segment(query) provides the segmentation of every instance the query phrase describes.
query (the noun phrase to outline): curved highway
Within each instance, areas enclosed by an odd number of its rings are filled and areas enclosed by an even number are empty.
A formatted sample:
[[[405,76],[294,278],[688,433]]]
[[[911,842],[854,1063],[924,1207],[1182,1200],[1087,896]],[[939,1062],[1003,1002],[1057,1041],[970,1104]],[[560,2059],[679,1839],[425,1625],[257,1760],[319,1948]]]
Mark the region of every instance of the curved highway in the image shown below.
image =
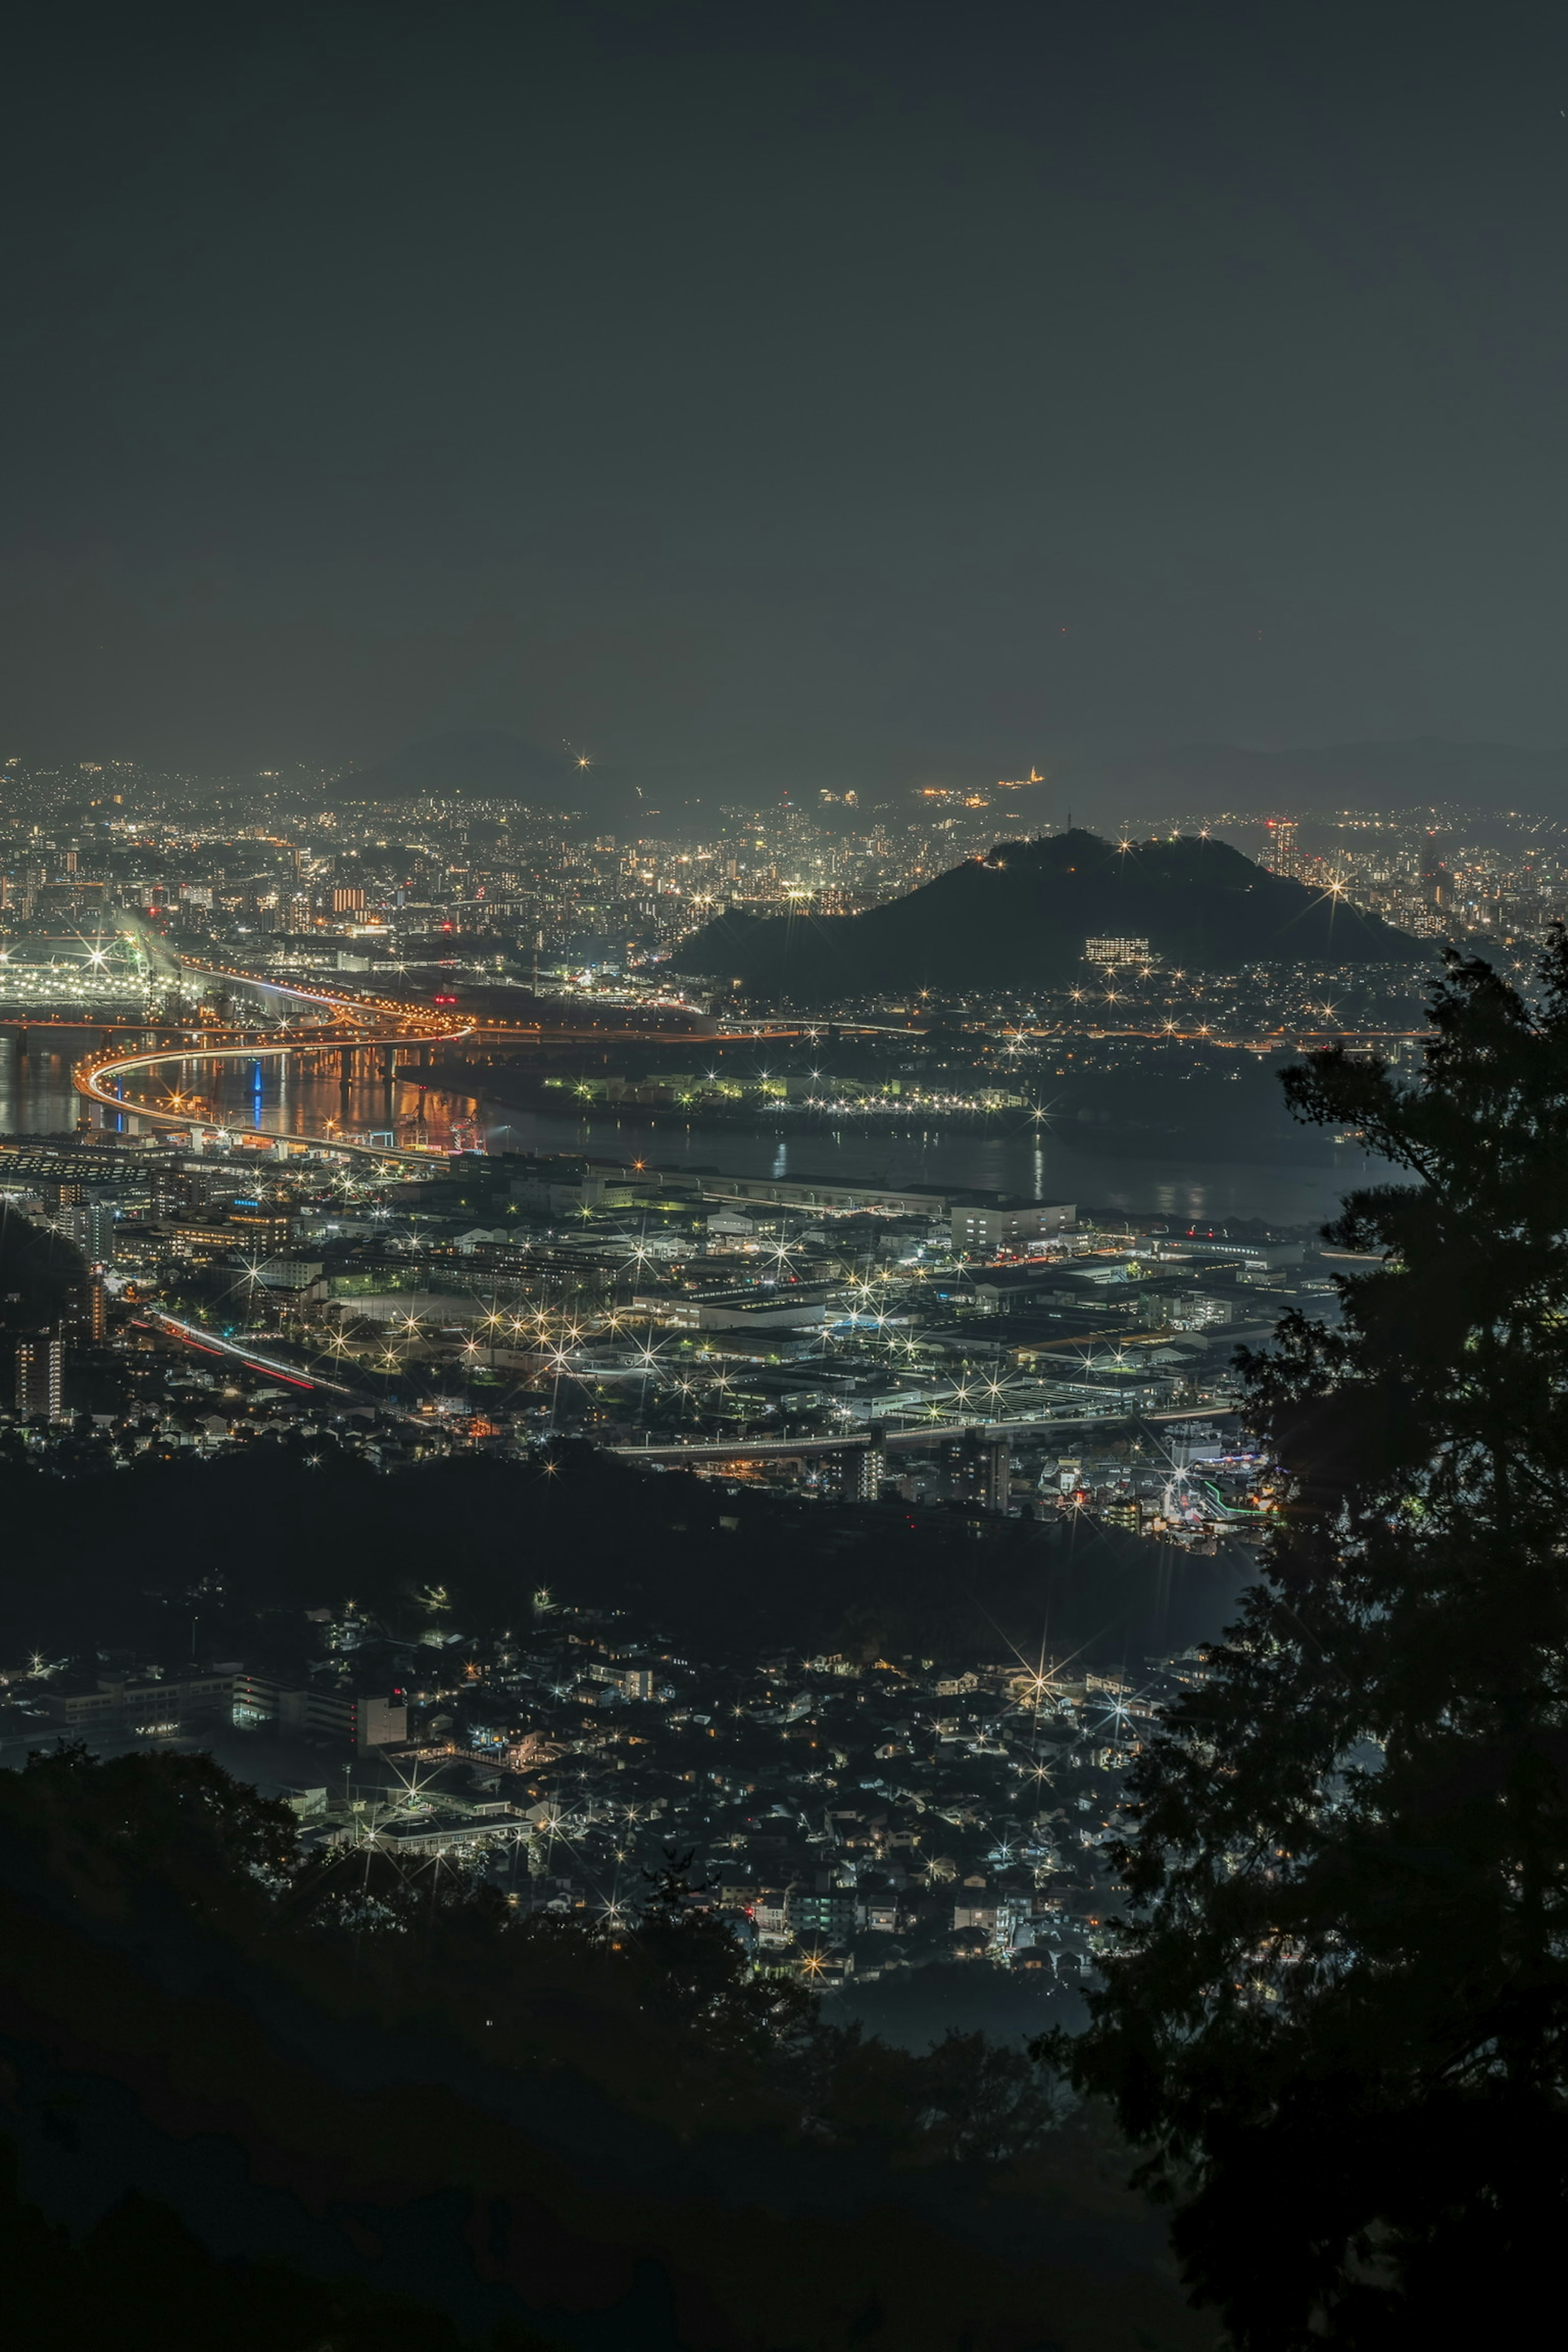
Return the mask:
[[[658,1031],[592,1024],[557,1026],[446,1015],[405,1001],[292,982],[206,959],[180,955],[182,970],[322,1007],[340,1016],[340,1023],[282,1038],[271,1032],[218,1031],[175,1045],[114,1051],[106,1047],[82,1057],[73,1067],[73,1084],[79,1095],[107,1108],[168,1128],[190,1127],[193,1114],[186,1108],[129,1103],[111,1086],[128,1076],[195,1059],[238,1059],[304,1050],[329,1050],[405,1044],[449,1044],[471,1035],[514,1042],[596,1043],[651,1039]],[[420,1161],[432,1156],[421,1149],[352,1141],[336,1134],[269,1131],[271,1139],[389,1161]],[[704,1044],[812,1034],[795,1024],[755,1024],[739,1031],[704,1034]]]
[[[129,1103],[112,1086],[131,1075],[196,1059],[244,1059],[303,1051],[357,1050],[377,1046],[451,1042],[471,1034],[473,1023],[396,1002],[298,985],[219,965],[181,958],[186,969],[298,999],[339,1013],[339,1020],[291,1034],[225,1029],[207,1035],[187,1034],[180,1044],[131,1049],[102,1048],[83,1057],[72,1067],[72,1085],[83,1098],[158,1126],[175,1129],[214,1123],[194,1118],[189,1108]],[[332,1133],[268,1131],[268,1140],[321,1148],[358,1157],[394,1161],[421,1161],[432,1156],[427,1150],[359,1142]]]

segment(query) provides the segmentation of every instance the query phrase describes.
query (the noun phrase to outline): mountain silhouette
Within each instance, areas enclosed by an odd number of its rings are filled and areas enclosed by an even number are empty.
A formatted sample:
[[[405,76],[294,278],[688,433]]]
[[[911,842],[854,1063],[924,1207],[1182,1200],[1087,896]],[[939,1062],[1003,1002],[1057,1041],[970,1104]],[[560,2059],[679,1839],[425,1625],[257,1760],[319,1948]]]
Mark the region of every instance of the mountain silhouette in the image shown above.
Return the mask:
[[[543,809],[595,812],[606,802],[606,793],[593,768],[580,768],[566,747],[547,751],[501,730],[475,729],[454,730],[416,740],[371,767],[345,772],[331,786],[331,798],[340,801],[387,801],[421,798],[504,799]]]
[[[1119,826],[1128,818],[1168,824],[1184,811],[1324,818],[1347,809],[1383,812],[1439,808],[1493,815],[1510,811],[1557,815],[1568,793],[1568,751],[1428,737],[1265,751],[1232,743],[1168,744],[1115,755],[1087,752],[1042,757],[1049,783],[1019,803],[1029,810],[1077,808]]]
[[[675,961],[680,971],[719,976],[808,1001],[858,991],[1026,989],[1067,977],[1081,963],[1087,938],[1147,939],[1152,952],[1178,968],[1216,971],[1267,958],[1312,962],[1410,961],[1424,952],[1420,942],[1348,902],[1268,872],[1224,842],[1200,837],[1153,839],[1119,845],[1076,828],[1050,837],[1000,845],[898,899],[858,915],[831,918],[752,916],[735,910],[714,919],[687,941]]]

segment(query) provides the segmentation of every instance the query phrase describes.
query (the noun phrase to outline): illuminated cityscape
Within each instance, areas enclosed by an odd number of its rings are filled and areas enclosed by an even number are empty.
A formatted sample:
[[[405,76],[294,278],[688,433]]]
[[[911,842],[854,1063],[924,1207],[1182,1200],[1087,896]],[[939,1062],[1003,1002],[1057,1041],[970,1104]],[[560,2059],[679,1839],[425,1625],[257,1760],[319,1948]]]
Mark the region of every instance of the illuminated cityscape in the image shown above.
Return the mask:
[[[708,0],[419,8],[31,12],[11,43],[0,597],[0,2179],[5,2315],[31,2352],[1366,2352],[1488,2342],[1555,2303],[1568,2074],[1568,689],[1559,645],[1564,31],[1552,13],[718,7]]]
[[[877,992],[803,1010],[683,968],[682,950],[725,908],[852,912],[900,899],[990,847],[1008,787],[932,818],[924,793],[832,830],[792,810],[729,811],[723,832],[615,839],[561,812],[456,799],[416,808],[289,801],[237,827],[227,793],[122,770],[56,778],[47,830],[34,778],[15,781],[4,971],[13,1111],[0,1171],[11,1210],[80,1253],[79,1300],[18,1352],[11,1441],[27,1461],[83,1477],[153,1457],[189,1465],[324,1447],[383,1477],[471,1458],[555,1468],[584,1446],[645,1481],[696,1480],[721,1529],[767,1521],[802,1545],[1081,1544],[1237,1572],[1275,1505],[1276,1471],[1246,1436],[1233,1360],[1287,1312],[1333,1313],[1336,1265],[1308,1213],[1261,1214],[1303,1175],[1259,1167],[1257,1200],[1170,1182],[1166,1161],[1218,1160],[1270,1118],[1279,1066],[1336,1040],[1399,1066],[1420,1052],[1435,939],[1479,936],[1529,953],[1561,906],[1555,836],[1520,822],[1500,850],[1467,849],[1464,818],[1317,827],[1212,819],[1285,879],[1376,905],[1404,937],[1392,961],[1174,966],[1143,937],[1088,935],[1030,996]],[[1009,1650],[981,1620],[955,1657],[834,1645],[763,1643],[566,1580],[521,1628],[464,1617],[436,1573],[419,1631],[348,1599],[288,1640],[235,1624],[236,1664],[145,1656],[107,1676],[78,1654],[11,1679],[10,1736],[35,1727],[203,1739],[292,1789],[308,1844],[460,1857],[522,1904],[626,1908],[663,1843],[688,1850],[759,1958],[820,1991],[976,1954],[1055,1994],[1088,1966],[1114,1894],[1093,1858],[1143,1725],[1202,1669],[1182,1607],[1074,1652],[1040,1622]],[[1330,1188],[1363,1153],[1345,1133],[1312,1173]]]

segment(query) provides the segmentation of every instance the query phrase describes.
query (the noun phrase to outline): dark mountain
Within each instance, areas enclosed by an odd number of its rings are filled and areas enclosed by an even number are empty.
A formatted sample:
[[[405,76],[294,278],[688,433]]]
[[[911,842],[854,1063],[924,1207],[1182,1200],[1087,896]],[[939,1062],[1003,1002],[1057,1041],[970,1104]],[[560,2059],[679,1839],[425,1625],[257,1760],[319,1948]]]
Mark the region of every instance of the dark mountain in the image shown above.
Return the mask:
[[[1079,828],[1052,837],[1001,845],[899,899],[857,916],[820,919],[721,916],[688,941],[677,960],[681,970],[731,978],[805,1000],[831,998],[851,990],[1028,988],[1066,976],[1079,963],[1087,937],[1147,938],[1153,952],[1186,969],[1223,969],[1258,959],[1405,961],[1421,955],[1420,944],[1372,915],[1268,872],[1220,841],[1193,837],[1146,840],[1123,849]]]
[[[503,730],[468,728],[415,741],[372,767],[344,772],[331,786],[331,796],[337,801],[418,799],[429,795],[479,799],[506,799],[545,809],[595,811],[605,795],[593,769],[581,769],[565,748],[545,751]]]

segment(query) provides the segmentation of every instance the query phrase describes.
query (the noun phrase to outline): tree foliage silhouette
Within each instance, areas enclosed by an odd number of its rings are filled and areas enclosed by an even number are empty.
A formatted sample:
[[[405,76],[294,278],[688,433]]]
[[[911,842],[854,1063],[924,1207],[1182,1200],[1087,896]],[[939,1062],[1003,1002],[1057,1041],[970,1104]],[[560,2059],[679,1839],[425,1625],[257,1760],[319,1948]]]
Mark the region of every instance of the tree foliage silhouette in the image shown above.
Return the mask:
[[[726,1918],[690,1898],[689,1856],[669,1855],[666,1901],[628,1916],[520,1913],[480,1874],[353,1846],[302,1856],[293,1817],[201,1758],[158,1753],[99,1759],[66,1742],[0,1778],[0,2240],[8,2305],[30,2345],[271,2346],[279,2352],[352,2352],[391,2329],[439,2351],[754,2345],[762,2278],[772,2342],[844,2347],[881,2328],[909,2352],[1006,2352],[1037,2340],[1041,2309],[1064,2347],[1207,2341],[1170,2297],[1144,2213],[1122,2192],[1102,2193],[1097,2148],[1077,2118],[1058,2135],[1048,2098],[1022,2054],[955,2035],[924,2059],[829,2023],[788,1976],[752,1968]],[[1006,2178],[1015,2239],[1039,2260],[988,2250],[972,2227]],[[6,2137],[15,2137],[23,2185],[6,2179]]]
[[[1432,1009],[1436,1034],[1415,1080],[1337,1051],[1316,1055],[1284,1082],[1303,1119],[1357,1129],[1411,1181],[1354,1192],[1325,1237],[1371,1262],[1340,1277],[1340,1328],[1288,1316],[1271,1349],[1245,1360],[1252,1420],[1288,1475],[1278,1529],[1240,1618],[1135,1771],[1131,1827],[1117,1845],[1131,1912],[1081,2042],[1049,2043],[1081,2087],[1105,2093],[1146,2157],[1145,2178],[1175,2203],[1174,2241],[1194,2298],[1218,2305],[1238,2346],[1382,2345],[1494,2326],[1499,2299],[1551,2280],[1568,2162],[1568,945],[1554,938],[1529,1000],[1484,962],[1454,959]]]

